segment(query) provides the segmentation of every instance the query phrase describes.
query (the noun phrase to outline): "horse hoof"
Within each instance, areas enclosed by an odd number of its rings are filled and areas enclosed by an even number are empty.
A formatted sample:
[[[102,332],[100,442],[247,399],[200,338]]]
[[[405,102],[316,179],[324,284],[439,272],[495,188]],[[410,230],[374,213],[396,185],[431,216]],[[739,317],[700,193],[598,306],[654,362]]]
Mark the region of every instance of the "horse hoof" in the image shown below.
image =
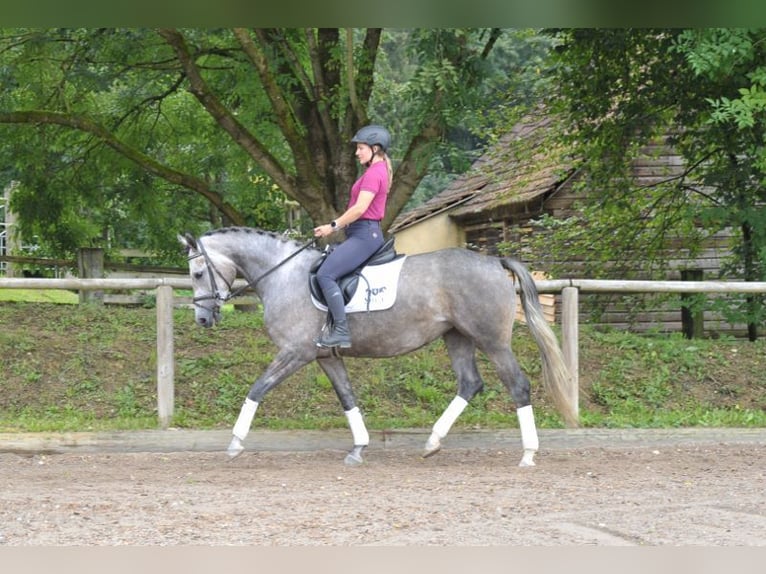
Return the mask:
[[[430,457],[436,454],[441,450],[441,446],[437,446],[436,448],[430,449],[426,449],[421,456],[425,459]]]
[[[425,446],[422,458],[427,458],[437,453],[441,450],[442,445],[439,437],[434,432],[429,438]]]
[[[228,449],[227,452],[229,459],[229,461],[233,461],[237,458],[243,453],[244,449],[236,450]]]
[[[362,456],[362,452],[365,446],[356,446],[345,456],[344,463],[348,466],[357,466],[363,464],[364,461]]]
[[[536,466],[534,460],[534,456],[536,452],[532,450],[526,450],[519,464],[519,467],[532,467]]]
[[[234,437],[231,442],[227,449],[227,453],[231,461],[241,455],[244,450],[244,448],[240,440],[236,437]]]
[[[359,456],[352,453],[346,455],[344,461],[345,465],[350,466],[357,466],[363,464],[364,461],[362,457]]]

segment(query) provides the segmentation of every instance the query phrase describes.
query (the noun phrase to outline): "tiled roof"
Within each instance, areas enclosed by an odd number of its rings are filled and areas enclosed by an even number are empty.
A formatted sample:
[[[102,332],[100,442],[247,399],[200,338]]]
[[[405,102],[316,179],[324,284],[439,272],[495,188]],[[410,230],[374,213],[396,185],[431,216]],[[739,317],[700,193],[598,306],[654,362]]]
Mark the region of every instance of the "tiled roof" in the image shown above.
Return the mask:
[[[568,157],[562,138],[556,137],[559,127],[551,116],[540,114],[529,116],[504,135],[477,160],[466,173],[457,178],[443,191],[417,207],[399,215],[392,225],[392,231],[397,231],[434,215],[449,210],[451,216],[459,218],[467,215],[485,212],[515,203],[524,203],[558,187],[574,169],[574,161]]]

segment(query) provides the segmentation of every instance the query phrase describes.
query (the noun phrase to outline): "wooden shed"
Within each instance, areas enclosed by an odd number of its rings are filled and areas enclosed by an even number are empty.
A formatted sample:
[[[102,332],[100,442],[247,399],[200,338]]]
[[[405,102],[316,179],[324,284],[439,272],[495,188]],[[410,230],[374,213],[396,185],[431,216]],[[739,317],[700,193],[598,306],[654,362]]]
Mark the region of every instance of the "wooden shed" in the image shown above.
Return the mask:
[[[550,117],[543,116],[519,124],[506,134],[472,165],[467,172],[455,180],[443,191],[417,207],[399,215],[389,230],[396,235],[396,248],[401,252],[416,253],[451,246],[465,246],[494,254],[497,243],[510,240],[520,224],[541,214],[545,206],[545,201],[559,190],[575,172],[575,162],[567,157],[564,146],[553,144],[551,134],[555,124]],[[439,231],[448,228],[447,234]]]
[[[577,201],[587,192],[574,185],[581,176],[578,161],[562,142],[561,127],[552,116],[539,113],[528,117],[488,148],[466,173],[451,183],[445,190],[421,205],[399,216],[390,228],[396,237],[397,251],[414,253],[452,246],[462,246],[496,255],[500,243],[510,244],[512,253],[536,272],[550,275],[550,270],[545,268],[545,258],[530,248],[527,239],[532,234],[541,232],[533,222],[543,214],[562,219],[577,213]],[[689,317],[678,300],[668,301],[648,296],[612,296],[608,295],[581,295],[581,321],[600,326],[639,331],[657,330],[669,332],[689,330]],[[708,238],[701,252],[692,256],[681,238],[666,247],[672,251],[663,279],[671,280],[720,279],[721,260],[729,254],[730,235],[724,232]],[[632,164],[632,175],[636,187],[652,185],[678,177],[684,169],[683,159],[661,138],[641,148]],[[741,336],[747,331],[745,325],[730,325],[713,312],[705,312],[703,324],[707,335],[725,333]],[[585,278],[581,259],[573,256],[558,278]],[[624,275],[609,278],[625,279]]]

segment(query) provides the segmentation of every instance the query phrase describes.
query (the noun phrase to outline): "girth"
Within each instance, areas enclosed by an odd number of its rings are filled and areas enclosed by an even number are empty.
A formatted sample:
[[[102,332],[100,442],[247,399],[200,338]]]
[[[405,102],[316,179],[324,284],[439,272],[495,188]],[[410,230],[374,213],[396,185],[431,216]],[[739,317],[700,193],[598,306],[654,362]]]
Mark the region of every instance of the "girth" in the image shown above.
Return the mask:
[[[374,253],[367,260],[354,270],[341,278],[338,282],[346,304],[352,299],[357,288],[361,276],[361,272],[364,267],[374,265],[380,265],[392,261],[398,257],[394,247],[395,238],[391,237]],[[309,286],[311,294],[316,300],[325,305],[327,305],[316,276],[319,269],[332,249],[329,245],[322,254],[312,265],[309,270]]]

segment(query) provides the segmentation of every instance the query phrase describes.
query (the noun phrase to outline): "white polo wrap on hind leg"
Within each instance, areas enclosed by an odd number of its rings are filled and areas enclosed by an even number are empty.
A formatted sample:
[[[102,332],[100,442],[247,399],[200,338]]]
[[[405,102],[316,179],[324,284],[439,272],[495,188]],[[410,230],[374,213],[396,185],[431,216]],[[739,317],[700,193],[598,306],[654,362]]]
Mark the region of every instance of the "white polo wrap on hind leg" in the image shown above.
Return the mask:
[[[360,410],[357,406],[352,409],[347,411],[344,411],[353,436],[353,444],[356,446],[367,446],[369,443],[369,435]]]
[[[249,432],[251,425],[253,419],[259,404],[259,403],[248,398],[246,398],[241,408],[241,410],[237,420],[233,428],[232,434],[241,441],[243,441]]]
[[[534,418],[533,410],[531,404],[517,409],[517,415],[520,427],[523,449],[526,450],[537,451],[539,448],[539,441]]]
[[[441,416],[433,426],[433,432],[437,434],[438,437],[442,439],[446,437],[454,423],[466,407],[468,403],[465,399],[459,396],[456,396]]]

